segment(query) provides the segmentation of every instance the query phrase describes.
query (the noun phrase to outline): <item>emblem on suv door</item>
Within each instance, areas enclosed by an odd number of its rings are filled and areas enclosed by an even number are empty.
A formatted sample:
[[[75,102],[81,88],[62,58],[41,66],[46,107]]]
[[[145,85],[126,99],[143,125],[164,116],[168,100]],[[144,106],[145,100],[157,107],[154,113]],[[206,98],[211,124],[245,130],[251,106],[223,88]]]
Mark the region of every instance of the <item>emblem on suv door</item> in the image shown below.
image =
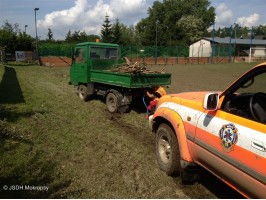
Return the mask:
[[[219,132],[219,133],[221,144],[223,148],[226,152],[230,152],[230,151],[234,150],[234,145],[237,143],[238,139],[238,131],[234,124],[226,124],[228,125],[223,125]]]

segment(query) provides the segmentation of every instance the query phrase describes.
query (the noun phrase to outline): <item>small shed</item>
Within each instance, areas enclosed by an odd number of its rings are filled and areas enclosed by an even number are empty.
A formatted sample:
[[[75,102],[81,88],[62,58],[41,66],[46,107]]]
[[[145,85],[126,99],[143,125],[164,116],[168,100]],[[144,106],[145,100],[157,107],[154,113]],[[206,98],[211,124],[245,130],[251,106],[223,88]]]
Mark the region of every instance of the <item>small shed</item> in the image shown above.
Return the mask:
[[[211,57],[212,51],[212,44],[213,38],[207,38],[207,37],[199,40],[190,45],[189,52],[189,57]],[[235,54],[235,56],[243,56],[244,53],[246,55],[244,56],[249,56],[250,52],[250,46],[251,40],[249,39],[231,39],[231,49],[235,48],[236,49]],[[253,50],[251,52],[251,56],[258,57],[265,57],[266,55],[266,40],[264,40],[252,39],[252,46]],[[219,51],[221,48],[221,54],[218,56],[228,56],[230,40],[230,38],[214,38],[214,43],[216,48],[219,47]]]

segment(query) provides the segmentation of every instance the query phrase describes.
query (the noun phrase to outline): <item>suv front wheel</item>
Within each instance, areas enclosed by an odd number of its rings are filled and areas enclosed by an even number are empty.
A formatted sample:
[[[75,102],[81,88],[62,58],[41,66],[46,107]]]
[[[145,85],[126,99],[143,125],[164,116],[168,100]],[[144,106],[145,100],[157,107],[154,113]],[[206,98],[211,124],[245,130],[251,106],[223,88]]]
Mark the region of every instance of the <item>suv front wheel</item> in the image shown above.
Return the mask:
[[[165,124],[161,124],[158,129],[156,133],[156,150],[157,160],[160,167],[167,175],[172,176],[177,175],[179,174],[180,164],[180,159],[179,144],[176,136],[174,131],[173,130],[169,125]]]

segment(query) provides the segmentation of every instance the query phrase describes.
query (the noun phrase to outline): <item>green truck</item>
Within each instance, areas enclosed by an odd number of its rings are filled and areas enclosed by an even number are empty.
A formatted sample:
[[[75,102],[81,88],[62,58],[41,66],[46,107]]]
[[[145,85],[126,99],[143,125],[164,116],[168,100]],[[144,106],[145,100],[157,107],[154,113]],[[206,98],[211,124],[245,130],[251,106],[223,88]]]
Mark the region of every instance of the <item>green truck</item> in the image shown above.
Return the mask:
[[[125,63],[121,56],[121,51],[118,44],[91,42],[86,42],[84,43],[80,43],[76,45],[72,56],[72,64],[70,70],[70,80],[69,84],[71,84],[78,87],[78,95],[82,100],[86,101],[95,95],[99,95],[103,96],[107,106],[108,111],[112,113],[118,112],[122,113],[127,111],[131,103],[134,96],[143,96],[145,90],[149,90],[159,86],[170,85],[171,81],[171,74],[149,71],[137,62],[132,65]]]

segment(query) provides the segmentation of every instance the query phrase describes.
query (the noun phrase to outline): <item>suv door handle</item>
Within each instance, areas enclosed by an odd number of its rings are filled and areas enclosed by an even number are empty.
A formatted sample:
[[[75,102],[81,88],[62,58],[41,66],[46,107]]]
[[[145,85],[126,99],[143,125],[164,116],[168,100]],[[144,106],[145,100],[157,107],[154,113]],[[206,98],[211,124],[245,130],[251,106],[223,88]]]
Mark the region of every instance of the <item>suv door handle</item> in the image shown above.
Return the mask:
[[[259,141],[255,140],[253,140],[252,142],[251,140],[251,145],[252,147],[264,152],[265,150],[266,152],[266,149],[263,143]]]
[[[84,68],[84,66],[81,66],[81,68]]]

